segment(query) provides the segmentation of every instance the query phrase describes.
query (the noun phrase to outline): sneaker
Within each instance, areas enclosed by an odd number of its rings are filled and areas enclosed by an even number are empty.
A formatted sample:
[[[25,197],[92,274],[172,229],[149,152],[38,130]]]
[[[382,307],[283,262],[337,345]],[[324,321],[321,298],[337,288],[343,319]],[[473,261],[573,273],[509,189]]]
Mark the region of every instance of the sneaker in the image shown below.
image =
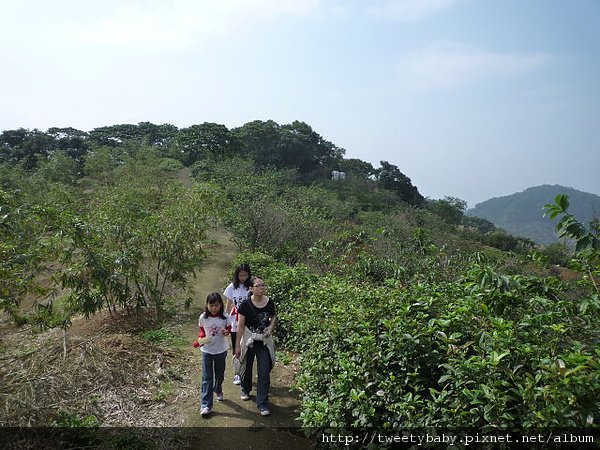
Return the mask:
[[[211,409],[207,407],[205,407],[201,409],[200,414],[203,416],[205,416],[211,413]]]
[[[224,399],[223,393],[217,393],[216,396],[217,401],[223,401],[223,397]]]
[[[242,391],[241,394],[240,398],[245,401],[250,399],[250,397],[248,393]]]
[[[271,414],[269,408],[266,406],[260,406],[258,407],[260,412],[261,416],[267,416]]]
[[[240,385],[241,383],[241,379],[239,375],[235,375],[233,379],[233,384],[236,385]]]

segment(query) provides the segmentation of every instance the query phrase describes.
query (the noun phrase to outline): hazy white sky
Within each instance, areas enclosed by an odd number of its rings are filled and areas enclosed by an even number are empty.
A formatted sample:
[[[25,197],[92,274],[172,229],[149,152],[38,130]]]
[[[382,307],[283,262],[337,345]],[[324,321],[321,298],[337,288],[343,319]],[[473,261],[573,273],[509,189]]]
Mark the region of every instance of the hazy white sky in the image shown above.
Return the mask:
[[[212,121],[233,128],[253,120],[273,120],[282,125],[301,119],[326,139],[346,149],[346,157],[361,158],[377,167],[382,159],[398,166],[428,198],[454,196],[469,201],[469,206],[492,197],[506,195],[540,184],[561,184],[600,195],[600,26],[600,0],[329,0],[24,0],[16,1],[0,0],[0,129],[70,127],[88,131],[99,126],[146,121],[183,127]]]

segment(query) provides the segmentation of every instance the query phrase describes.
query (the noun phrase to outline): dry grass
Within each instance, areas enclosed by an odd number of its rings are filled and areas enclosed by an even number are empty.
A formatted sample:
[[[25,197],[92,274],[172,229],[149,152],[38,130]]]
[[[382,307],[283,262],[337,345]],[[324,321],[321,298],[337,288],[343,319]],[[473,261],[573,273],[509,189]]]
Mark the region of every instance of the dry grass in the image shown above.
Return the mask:
[[[124,316],[109,320],[101,315],[89,321],[79,321],[69,330],[65,355],[62,330],[55,329],[37,335],[32,327],[24,327],[3,335],[0,350],[0,426],[14,426],[77,425],[86,420],[106,426],[167,426],[170,418],[163,413],[165,402],[171,400],[175,390],[172,386],[173,375],[183,378],[187,367],[179,368],[182,356],[176,351],[163,348],[146,341],[136,334],[129,334],[130,330],[143,327],[135,319],[127,320]],[[118,330],[127,330],[127,334]]]

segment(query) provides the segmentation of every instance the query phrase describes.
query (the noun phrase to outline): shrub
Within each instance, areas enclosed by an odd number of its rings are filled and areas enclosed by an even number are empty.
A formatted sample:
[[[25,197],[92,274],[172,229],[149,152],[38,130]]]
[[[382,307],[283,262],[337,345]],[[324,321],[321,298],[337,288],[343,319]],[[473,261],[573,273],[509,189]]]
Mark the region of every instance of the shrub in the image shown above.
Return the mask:
[[[282,345],[301,354],[301,372],[298,383],[303,395],[301,418],[306,427],[349,429],[372,427],[379,429],[428,426],[518,429],[525,427],[584,426],[600,414],[599,332],[596,326],[600,303],[588,303],[585,316],[580,313],[580,305],[565,298],[565,286],[555,278],[544,279],[519,275],[509,276],[498,274],[484,263],[476,263],[454,282],[413,283],[403,287],[392,280],[377,283],[349,278],[343,274],[313,275],[304,267],[287,268],[271,264],[267,270],[271,294],[277,299]]]

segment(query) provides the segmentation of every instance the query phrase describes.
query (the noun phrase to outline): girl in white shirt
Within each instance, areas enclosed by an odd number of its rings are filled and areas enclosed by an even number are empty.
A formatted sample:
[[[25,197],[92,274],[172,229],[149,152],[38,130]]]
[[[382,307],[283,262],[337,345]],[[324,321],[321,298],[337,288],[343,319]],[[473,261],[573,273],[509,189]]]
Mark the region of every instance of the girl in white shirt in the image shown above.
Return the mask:
[[[200,414],[206,416],[212,412],[213,404],[213,393],[216,393],[217,401],[223,401],[222,385],[224,378],[225,364],[228,347],[227,337],[231,331],[230,317],[225,312],[223,299],[217,291],[207,295],[205,311],[199,316],[199,337],[197,342],[202,352],[202,378]]]

